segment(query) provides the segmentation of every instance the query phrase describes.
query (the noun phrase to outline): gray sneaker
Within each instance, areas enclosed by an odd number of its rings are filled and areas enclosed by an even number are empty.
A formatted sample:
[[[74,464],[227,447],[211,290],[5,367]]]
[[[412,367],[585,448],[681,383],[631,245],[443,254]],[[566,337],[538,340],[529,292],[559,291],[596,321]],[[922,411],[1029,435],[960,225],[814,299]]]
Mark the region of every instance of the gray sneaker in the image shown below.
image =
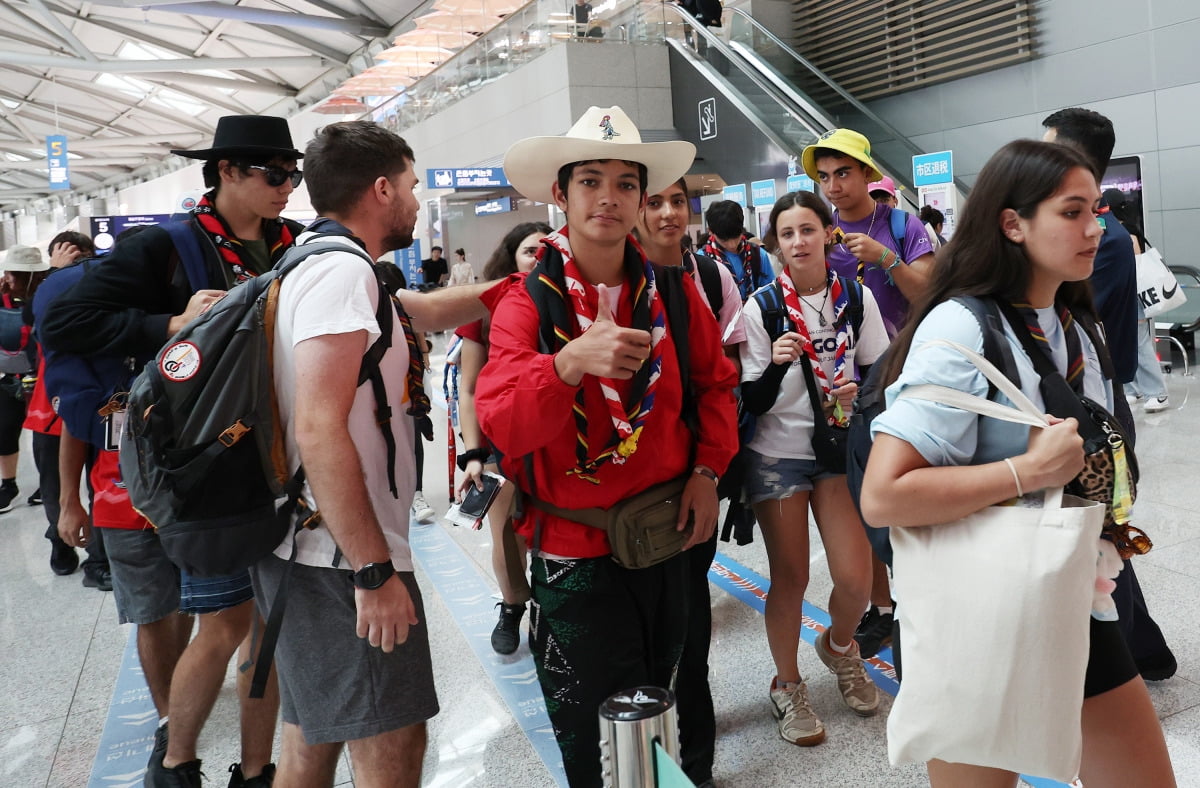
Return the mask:
[[[824,741],[826,734],[823,724],[813,711],[808,697],[806,684],[802,680],[790,689],[780,688],[777,679],[772,681],[769,695],[772,707],[773,716],[777,719],[779,732],[782,739],[797,746],[814,746]]]
[[[862,716],[872,716],[877,712],[880,701],[878,689],[867,674],[856,642],[852,643],[852,650],[844,655],[835,654],[828,648],[829,630],[825,630],[818,638],[815,645],[818,655],[822,662],[837,678],[839,690],[847,706],[856,713]]]

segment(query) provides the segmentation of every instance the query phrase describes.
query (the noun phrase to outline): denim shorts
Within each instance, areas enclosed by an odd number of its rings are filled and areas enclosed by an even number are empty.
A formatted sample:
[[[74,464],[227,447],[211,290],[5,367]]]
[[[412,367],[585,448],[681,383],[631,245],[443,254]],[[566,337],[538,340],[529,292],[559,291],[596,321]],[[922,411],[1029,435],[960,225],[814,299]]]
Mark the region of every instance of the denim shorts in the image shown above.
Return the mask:
[[[772,500],[783,500],[799,492],[814,490],[814,482],[839,475],[820,469],[814,459],[775,458],[762,455],[752,450],[748,450],[745,484],[745,488],[751,504]]]
[[[216,612],[237,606],[253,598],[253,590],[248,570],[233,575],[216,577],[197,577],[181,571],[180,611],[189,615],[198,615]]]

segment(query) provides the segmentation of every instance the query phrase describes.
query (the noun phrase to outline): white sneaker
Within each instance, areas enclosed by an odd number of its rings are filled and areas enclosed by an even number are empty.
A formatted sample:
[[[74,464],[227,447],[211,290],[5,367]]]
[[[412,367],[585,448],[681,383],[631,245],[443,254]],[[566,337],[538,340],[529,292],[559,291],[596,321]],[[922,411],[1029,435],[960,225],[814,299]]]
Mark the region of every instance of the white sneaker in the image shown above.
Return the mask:
[[[1140,395],[1130,394],[1126,394],[1125,398],[1128,404],[1132,406],[1144,400],[1144,396],[1139,394]]]
[[[1169,409],[1170,405],[1167,396],[1157,397],[1158,398],[1149,399],[1145,402],[1144,407],[1145,412],[1150,413],[1157,413]]]
[[[432,522],[436,514],[433,508],[428,505],[421,491],[417,491],[414,495],[413,501],[411,509],[412,516],[419,524],[428,524]]]

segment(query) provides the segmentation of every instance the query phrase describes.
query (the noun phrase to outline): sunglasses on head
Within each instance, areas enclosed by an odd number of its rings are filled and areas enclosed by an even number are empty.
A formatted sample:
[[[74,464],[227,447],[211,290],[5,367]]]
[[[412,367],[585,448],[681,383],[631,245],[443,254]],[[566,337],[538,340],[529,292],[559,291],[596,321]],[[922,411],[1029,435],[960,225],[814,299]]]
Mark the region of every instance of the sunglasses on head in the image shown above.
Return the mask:
[[[293,187],[298,187],[302,181],[303,175],[302,171],[298,169],[288,170],[277,166],[265,165],[248,165],[247,169],[262,171],[265,179],[269,186],[276,187],[282,186],[286,182],[290,180]]]

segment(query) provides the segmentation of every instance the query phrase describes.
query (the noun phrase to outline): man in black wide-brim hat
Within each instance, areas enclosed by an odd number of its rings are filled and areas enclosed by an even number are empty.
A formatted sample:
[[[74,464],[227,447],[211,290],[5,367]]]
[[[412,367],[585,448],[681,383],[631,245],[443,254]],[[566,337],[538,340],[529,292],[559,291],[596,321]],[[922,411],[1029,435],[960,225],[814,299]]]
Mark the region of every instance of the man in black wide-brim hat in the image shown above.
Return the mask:
[[[296,165],[303,154],[294,147],[286,119],[266,116],[222,116],[209,149],[171,152],[204,162],[203,177],[208,191],[187,217],[174,227],[154,226],[119,241],[105,263],[88,267],[48,308],[39,329],[42,342],[65,361],[110,356],[135,360],[129,370],[141,369],[176,332],[236,284],[270,269],[302,230],[301,224],[279,217],[303,175]],[[114,593],[120,621],[138,624],[139,657],[159,718],[170,716],[170,737],[165,723],[158,728],[146,776],[147,787],[200,785],[196,742],[221,685],[228,663],[240,642],[248,656],[251,624],[256,616],[248,573],[222,578],[196,578],[182,573],[168,560],[151,525],[132,509],[119,478],[116,454],[102,446],[92,446],[93,526],[104,527],[112,568]],[[279,699],[273,680],[265,700],[248,699],[249,681],[239,682],[242,714],[242,762],[234,765],[230,786],[269,786],[275,769],[269,762]],[[64,507],[59,531],[70,544],[87,540],[87,515],[76,499]],[[85,419],[75,424],[64,414],[64,454],[70,453],[67,431],[78,437],[97,433]],[[107,391],[127,391],[132,371],[124,381],[100,381]],[[193,616],[201,621],[197,635],[184,651]],[[94,415],[106,402],[99,402],[78,410]],[[79,485],[64,477],[63,490],[77,490]],[[75,451],[78,466],[86,452]]]

